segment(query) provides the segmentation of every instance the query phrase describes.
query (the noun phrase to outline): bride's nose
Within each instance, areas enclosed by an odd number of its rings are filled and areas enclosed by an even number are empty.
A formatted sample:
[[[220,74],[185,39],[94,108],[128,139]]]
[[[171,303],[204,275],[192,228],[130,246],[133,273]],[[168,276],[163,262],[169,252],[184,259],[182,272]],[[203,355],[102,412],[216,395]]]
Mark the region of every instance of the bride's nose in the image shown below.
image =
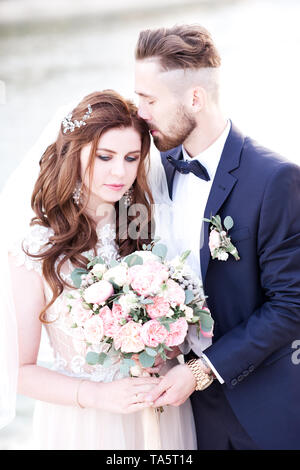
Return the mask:
[[[111,169],[111,174],[120,178],[124,176],[126,173],[125,167],[125,163],[124,159],[115,159]]]

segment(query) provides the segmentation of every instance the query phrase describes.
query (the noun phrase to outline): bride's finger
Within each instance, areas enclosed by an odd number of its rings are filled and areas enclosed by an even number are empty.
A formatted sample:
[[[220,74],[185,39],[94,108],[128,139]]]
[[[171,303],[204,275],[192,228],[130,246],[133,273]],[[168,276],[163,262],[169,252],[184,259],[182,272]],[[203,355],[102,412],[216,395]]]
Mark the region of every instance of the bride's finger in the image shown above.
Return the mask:
[[[143,410],[144,409],[149,408],[149,407],[154,404],[152,403],[147,402],[149,403],[144,402],[146,403],[134,403],[130,405],[128,405],[127,409],[128,413],[130,413]]]

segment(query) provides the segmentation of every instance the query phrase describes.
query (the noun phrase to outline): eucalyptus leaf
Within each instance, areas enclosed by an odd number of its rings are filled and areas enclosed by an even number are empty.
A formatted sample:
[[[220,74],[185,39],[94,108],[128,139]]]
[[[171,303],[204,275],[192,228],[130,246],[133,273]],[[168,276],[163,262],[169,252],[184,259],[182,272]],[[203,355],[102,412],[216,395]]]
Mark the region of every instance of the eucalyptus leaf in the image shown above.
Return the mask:
[[[234,224],[233,220],[230,216],[226,216],[228,217],[225,217],[224,221],[224,225],[227,231],[228,231],[232,228]]]
[[[145,348],[145,349],[148,355],[152,357],[156,357],[158,353],[156,350],[148,347]]]
[[[153,366],[155,361],[155,357],[149,356],[145,350],[144,352],[140,353],[139,356],[139,360],[143,368],[149,368]]]
[[[99,358],[100,354],[95,352],[91,352],[91,351],[87,353],[86,358],[86,362],[90,365],[95,365],[99,363]]]
[[[71,278],[75,287],[78,288],[80,288],[82,280],[80,276],[88,274],[88,272],[86,269],[80,268],[76,268],[71,274]]]
[[[192,291],[188,289],[186,290],[185,291],[185,303],[188,304],[193,301],[194,297],[194,295]]]
[[[135,254],[134,254],[127,256],[124,260],[128,266],[129,267],[131,267],[135,265],[142,265],[143,263],[143,259],[139,256]]]
[[[162,244],[156,244],[152,249],[152,253],[161,258],[165,258],[167,254],[167,250],[168,251],[166,246]]]

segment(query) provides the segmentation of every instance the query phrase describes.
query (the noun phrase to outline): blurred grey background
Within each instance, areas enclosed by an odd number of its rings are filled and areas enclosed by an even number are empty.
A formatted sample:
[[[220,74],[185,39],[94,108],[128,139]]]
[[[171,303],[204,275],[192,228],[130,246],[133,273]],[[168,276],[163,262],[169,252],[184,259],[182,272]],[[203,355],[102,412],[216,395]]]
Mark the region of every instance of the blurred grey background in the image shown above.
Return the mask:
[[[222,74],[222,103],[225,112],[241,130],[267,146],[300,164],[300,156],[298,146],[300,96],[299,92],[300,74],[299,56],[300,36],[300,0],[150,0],[102,0],[0,0],[0,190],[11,173],[34,143],[47,123],[59,107],[81,98],[92,91],[112,88],[129,98],[135,99],[133,70],[134,62],[134,47],[140,30],[151,27],[170,26],[176,23],[200,23],[212,33],[223,59]],[[18,397],[17,417],[9,426],[0,432],[0,449],[29,449],[31,444],[31,424],[34,401],[24,397]]]

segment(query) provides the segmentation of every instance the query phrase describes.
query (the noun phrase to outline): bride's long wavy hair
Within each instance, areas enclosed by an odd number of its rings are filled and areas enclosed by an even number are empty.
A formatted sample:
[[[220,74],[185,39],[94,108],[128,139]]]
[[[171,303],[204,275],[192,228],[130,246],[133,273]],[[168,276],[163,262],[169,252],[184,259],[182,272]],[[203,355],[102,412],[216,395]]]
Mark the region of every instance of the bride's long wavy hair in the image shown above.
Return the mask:
[[[31,205],[36,215],[31,222],[31,226],[36,224],[53,229],[54,233],[42,253],[37,255],[26,253],[42,261],[42,274],[52,290],[52,298],[40,314],[40,320],[46,323],[45,316],[46,311],[54,302],[63,291],[65,285],[71,287],[61,276],[61,269],[65,262],[70,261],[74,266],[85,268],[88,261],[82,253],[89,250],[95,250],[97,241],[96,224],[85,210],[89,196],[88,187],[82,186],[86,196],[84,205],[77,205],[74,200],[73,193],[77,183],[81,178],[80,172],[81,168],[80,159],[81,150],[84,145],[92,143],[87,169],[91,184],[97,145],[100,137],[107,131],[114,128],[133,128],[141,135],[141,155],[136,179],[133,185],[132,203],[141,204],[147,215],[144,219],[139,231],[144,236],[142,240],[138,234],[134,239],[122,231],[123,224],[119,223],[120,203],[115,203],[116,219],[116,241],[120,256],[125,256],[140,248],[141,243],[149,243],[151,239],[152,211],[153,198],[147,182],[147,174],[149,167],[149,160],[150,138],[147,124],[138,116],[136,106],[130,101],[126,100],[112,90],[105,90],[101,92],[94,92],[85,97],[72,112],[72,121],[76,120],[80,121],[86,113],[90,104],[92,112],[85,125],[65,133],[62,125],[57,138],[55,142],[48,146],[40,160],[40,172],[32,194]],[[134,217],[127,215],[127,228]]]

